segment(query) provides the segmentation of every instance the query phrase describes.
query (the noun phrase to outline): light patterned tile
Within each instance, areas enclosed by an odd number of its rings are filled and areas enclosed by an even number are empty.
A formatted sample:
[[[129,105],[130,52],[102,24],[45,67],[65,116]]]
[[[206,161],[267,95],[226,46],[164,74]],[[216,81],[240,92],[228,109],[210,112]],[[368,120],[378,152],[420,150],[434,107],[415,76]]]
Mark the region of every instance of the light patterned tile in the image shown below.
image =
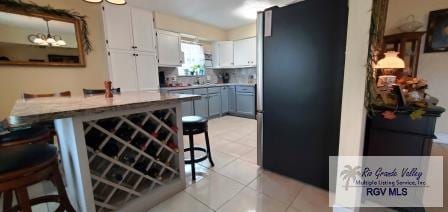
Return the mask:
[[[219,174],[213,174],[203,180],[188,187],[185,191],[206,205],[214,210],[218,209],[220,207],[225,203],[231,199],[240,191],[245,187],[241,184]]]
[[[261,175],[249,185],[249,187],[274,199],[285,203],[289,205],[293,202],[298,195],[300,191],[304,186],[304,184],[300,182],[290,178],[268,171],[264,171]]]
[[[254,149],[240,157],[240,159],[241,159],[254,164],[257,164],[257,150],[255,147]]]
[[[180,211],[203,212],[210,212],[214,211],[208,208],[208,207],[185,192],[180,192],[180,193],[159,204],[147,212],[159,212]]]
[[[258,176],[262,171],[262,169],[257,165],[238,159],[237,159],[226,166],[220,169],[218,169],[215,171],[225,176],[235,180],[245,185],[247,185],[251,182],[258,177]]]
[[[217,151],[212,150],[212,151],[211,155],[215,166],[213,167],[211,167],[210,162],[207,160],[200,162],[199,164],[207,168],[209,168],[215,170],[223,167],[227,165],[231,162],[237,159],[237,157],[224,153]]]
[[[247,188],[245,188],[239,193],[231,200],[218,210],[218,212],[281,212],[286,210],[288,206],[287,204],[277,201],[267,196]]]
[[[191,185],[193,183],[196,183],[213,174],[215,173],[212,170],[202,166],[198,164],[195,165],[196,180],[197,181],[193,182],[192,179],[191,165],[186,165],[185,168],[186,181],[187,185]]]
[[[294,208],[303,211],[324,212],[328,212],[333,210],[332,209],[329,205],[329,196],[328,191],[309,185],[305,185],[301,190],[299,194],[291,205]]]
[[[235,157],[240,157],[254,149],[256,147],[247,146],[242,144],[223,141],[222,142],[214,146],[214,150],[219,151],[224,153],[229,154]]]

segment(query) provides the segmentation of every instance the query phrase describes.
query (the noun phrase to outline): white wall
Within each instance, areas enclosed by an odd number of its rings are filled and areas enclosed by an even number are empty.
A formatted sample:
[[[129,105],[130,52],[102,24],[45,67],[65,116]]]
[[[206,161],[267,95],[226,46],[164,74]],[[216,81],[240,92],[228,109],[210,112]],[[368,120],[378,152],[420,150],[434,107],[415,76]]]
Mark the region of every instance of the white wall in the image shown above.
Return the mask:
[[[418,76],[429,81],[429,88],[428,93],[438,98],[440,101],[439,105],[448,109],[448,52],[438,53],[423,53],[424,44],[422,47],[419,61]],[[395,27],[399,26],[406,17],[410,15],[414,15],[416,20],[422,22],[425,26],[419,31],[426,31],[426,26],[428,22],[428,17],[430,11],[448,8],[448,0],[390,0],[386,25],[386,34],[392,34],[397,32]],[[437,121],[436,133],[448,133],[448,114],[446,113]],[[424,37],[422,41],[423,43],[425,38]]]

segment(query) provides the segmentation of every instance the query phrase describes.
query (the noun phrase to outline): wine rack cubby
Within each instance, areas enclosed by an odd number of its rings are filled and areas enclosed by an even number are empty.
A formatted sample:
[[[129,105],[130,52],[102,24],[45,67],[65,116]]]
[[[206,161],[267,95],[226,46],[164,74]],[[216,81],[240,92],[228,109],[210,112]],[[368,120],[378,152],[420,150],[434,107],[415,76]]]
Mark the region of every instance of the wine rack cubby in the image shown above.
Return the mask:
[[[133,199],[138,198],[181,177],[179,166],[179,157],[177,120],[175,108],[171,108],[100,119],[85,121],[83,123],[93,193],[96,211],[114,211]]]

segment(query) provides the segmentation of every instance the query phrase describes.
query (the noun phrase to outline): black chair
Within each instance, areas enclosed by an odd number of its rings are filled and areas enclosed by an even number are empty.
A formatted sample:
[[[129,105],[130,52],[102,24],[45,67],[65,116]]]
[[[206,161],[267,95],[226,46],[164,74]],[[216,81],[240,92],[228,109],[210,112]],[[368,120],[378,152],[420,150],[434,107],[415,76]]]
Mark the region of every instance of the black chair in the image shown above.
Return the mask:
[[[190,147],[185,149],[184,148],[184,152],[190,152],[190,160],[186,160],[184,164],[191,164],[192,180],[195,181],[196,179],[195,167],[195,163],[198,163],[207,159],[207,157],[210,163],[214,167],[214,163],[212,159],[210,148],[208,132],[208,119],[200,116],[186,116],[182,118],[183,130],[183,134],[189,136],[189,141]],[[206,145],[206,149],[201,147],[194,147],[194,135],[203,133],[206,134],[205,135]],[[207,153],[202,157],[195,159],[195,151],[199,151]]]
[[[52,137],[48,130],[44,128],[33,127],[28,129],[12,131],[13,132],[0,136],[0,194],[3,194],[3,211],[18,211],[31,212],[31,206],[46,202],[59,202],[60,205],[56,211],[67,211],[72,212],[74,210],[67,196],[59,169],[57,157],[57,150],[55,146],[48,144],[52,139]],[[30,199],[27,191],[27,187],[46,180],[50,180],[57,187],[58,195],[48,195]],[[18,205],[12,206],[13,192],[17,198]]]
[[[83,89],[83,94],[86,96],[90,96],[94,95],[105,94],[105,89]],[[119,94],[121,93],[121,89],[119,88],[112,88],[112,93],[115,94]]]

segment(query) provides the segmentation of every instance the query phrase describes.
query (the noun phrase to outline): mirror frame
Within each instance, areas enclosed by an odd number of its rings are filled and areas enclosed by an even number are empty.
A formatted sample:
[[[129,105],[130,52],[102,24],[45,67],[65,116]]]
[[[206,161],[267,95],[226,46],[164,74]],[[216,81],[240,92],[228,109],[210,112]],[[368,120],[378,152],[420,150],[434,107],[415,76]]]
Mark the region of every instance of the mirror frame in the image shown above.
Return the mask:
[[[25,12],[20,10],[12,9],[2,5],[0,5],[0,12],[4,12],[22,15],[35,17],[45,19],[60,21],[64,22],[73,23],[75,27],[75,31],[78,48],[79,58],[79,63],[75,63],[71,64],[72,63],[48,62],[39,62],[17,61],[0,61],[0,65],[5,66],[9,65],[20,66],[39,66],[62,67],[86,67],[85,56],[84,48],[81,36],[81,25],[79,19],[63,17],[52,15],[41,13],[33,13]]]

